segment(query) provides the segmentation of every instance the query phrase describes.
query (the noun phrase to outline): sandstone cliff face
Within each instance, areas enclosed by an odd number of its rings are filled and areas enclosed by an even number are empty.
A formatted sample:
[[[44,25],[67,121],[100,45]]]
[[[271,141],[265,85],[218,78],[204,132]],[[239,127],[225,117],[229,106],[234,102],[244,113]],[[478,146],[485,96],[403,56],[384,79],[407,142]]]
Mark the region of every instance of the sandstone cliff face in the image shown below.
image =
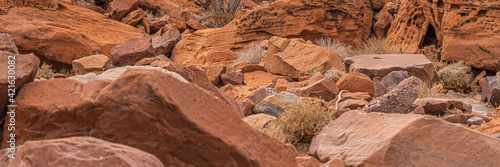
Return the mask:
[[[438,42],[437,44],[442,44],[443,34],[441,28],[441,21],[444,14],[444,9],[443,11],[444,4],[443,0],[438,0],[430,2],[425,0],[415,0],[411,1],[403,1],[401,4],[397,15],[388,31],[388,35],[387,38],[390,42],[399,44],[402,46],[405,53],[417,53],[418,49],[422,46],[429,28],[433,28]]]
[[[371,8],[371,4],[369,0],[356,0],[352,1],[338,0],[329,1],[325,0],[283,0],[272,2],[266,5],[257,6],[251,10],[242,10],[231,23],[222,28],[199,30],[190,35],[185,36],[174,48],[172,54],[172,60],[179,64],[185,65],[195,65],[199,67],[207,62],[228,62],[234,59],[236,55],[236,50],[246,47],[251,42],[268,39],[273,36],[277,36],[291,38],[296,37],[303,38],[307,40],[322,36],[330,36],[337,40],[348,44],[357,45],[361,43],[364,39],[368,38],[372,24],[373,12]]]
[[[58,8],[58,0],[2,0],[0,3],[0,14],[5,14],[10,8],[17,7],[31,7],[48,10],[57,10]]]
[[[446,13],[443,19],[444,42],[442,59],[446,61],[457,61],[462,60],[473,67],[493,71],[500,71],[500,1],[477,1],[455,0],[450,0],[446,7]]]

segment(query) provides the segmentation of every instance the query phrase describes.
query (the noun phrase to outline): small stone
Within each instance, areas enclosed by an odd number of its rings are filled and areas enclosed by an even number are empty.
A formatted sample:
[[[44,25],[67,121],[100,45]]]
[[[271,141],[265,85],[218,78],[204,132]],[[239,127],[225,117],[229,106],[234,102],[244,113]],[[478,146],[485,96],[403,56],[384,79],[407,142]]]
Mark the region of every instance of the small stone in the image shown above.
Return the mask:
[[[221,79],[223,84],[225,85],[229,84],[236,85],[242,85],[243,83],[244,78],[244,74],[240,72],[231,72],[227,73],[221,74]]]
[[[470,125],[480,125],[484,122],[483,118],[479,117],[474,117],[467,119],[467,123]]]

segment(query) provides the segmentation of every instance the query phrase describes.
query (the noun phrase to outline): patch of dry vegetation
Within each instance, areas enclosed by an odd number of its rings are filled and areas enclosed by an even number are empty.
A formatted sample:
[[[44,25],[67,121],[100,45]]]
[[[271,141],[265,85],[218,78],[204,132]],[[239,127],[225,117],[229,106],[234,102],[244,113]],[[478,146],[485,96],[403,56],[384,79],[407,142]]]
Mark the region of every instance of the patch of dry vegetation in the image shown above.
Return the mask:
[[[299,145],[302,143],[310,143],[313,137],[325,126],[330,122],[333,118],[332,114],[328,111],[327,107],[322,105],[321,102],[312,100],[302,100],[302,101],[293,106],[286,109],[282,116],[275,120],[270,122],[264,130],[265,133],[271,136],[276,138],[285,143],[290,143],[295,145]]]
[[[54,77],[55,75],[54,71],[51,69],[52,67],[53,66],[46,63],[44,61],[41,66],[38,70],[36,75],[35,78],[43,78],[48,79]]]
[[[323,74],[324,77],[329,81],[333,83],[335,83],[339,80],[341,76],[345,74],[345,72],[343,71],[338,70],[334,68],[333,68],[329,70],[326,70]]]
[[[314,40],[314,43],[317,45],[325,48],[335,52],[339,54],[344,58],[352,56],[356,55],[355,54],[352,48],[352,46],[343,44],[343,43],[337,41],[332,39],[331,37],[322,37]]]
[[[429,81],[425,81],[421,84],[420,84],[417,90],[417,94],[418,98],[436,97],[440,97],[443,92],[443,89],[440,88],[438,83],[434,83]]]
[[[465,91],[468,84],[472,81],[473,77],[472,73],[471,72],[471,67],[466,64],[462,62],[455,62],[457,63],[452,63],[447,65],[438,71],[438,75],[439,75],[443,83],[445,89],[450,89],[455,90],[460,92],[464,92]]]
[[[383,38],[371,37],[364,42],[357,48],[353,48],[353,47],[334,40],[330,37],[323,37],[315,40],[314,43],[319,46],[323,47],[338,53],[344,58],[358,55],[371,54],[402,54],[402,48],[398,45],[390,43]]]
[[[234,64],[235,64],[248,60],[253,64],[258,64],[260,63],[263,56],[265,50],[262,46],[260,42],[254,42],[247,48],[237,53],[237,56],[233,63]]]
[[[202,23],[206,26],[210,28],[218,28],[223,27],[232,21],[240,9],[242,0],[212,0],[207,12],[205,13],[206,14],[197,20]]]

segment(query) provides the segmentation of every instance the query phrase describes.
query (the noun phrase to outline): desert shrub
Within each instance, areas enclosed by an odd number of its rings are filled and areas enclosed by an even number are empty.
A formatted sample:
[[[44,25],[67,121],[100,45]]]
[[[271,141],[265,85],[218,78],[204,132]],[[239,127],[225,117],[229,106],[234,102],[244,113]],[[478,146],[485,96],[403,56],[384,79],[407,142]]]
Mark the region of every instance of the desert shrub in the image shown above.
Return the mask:
[[[253,64],[257,64],[261,62],[262,57],[264,53],[264,49],[259,42],[254,42],[247,48],[237,53],[237,56],[233,63],[234,64],[248,60]]]
[[[75,75],[70,71],[72,70],[64,68],[58,71],[59,74],[62,74],[68,77],[73,76]]]
[[[317,66],[319,67],[312,68],[308,71],[310,72],[307,72],[307,75],[312,76],[316,73],[318,72],[322,74],[325,73],[326,70],[325,70],[323,66]]]
[[[499,113],[500,114],[498,111],[500,111],[500,110],[497,111],[498,106],[494,106],[494,105],[488,102],[485,105],[485,106],[487,109],[488,115],[494,117],[494,118],[498,118],[500,117]]]
[[[161,18],[166,15],[169,15],[170,13],[170,11],[163,10],[159,10],[156,12],[151,10],[145,9],[143,10],[145,11],[147,15],[146,15],[148,20],[151,20],[155,18]]]
[[[265,133],[280,140],[285,143],[290,143],[296,145],[303,143],[310,143],[313,137],[325,126],[333,119],[332,115],[325,106],[322,105],[320,101],[310,100],[302,100],[302,101],[297,103],[297,104],[287,108],[281,117],[269,123],[264,130]]]
[[[38,70],[36,74],[36,77],[34,78],[43,78],[48,79],[54,77],[55,75],[54,71],[51,69],[52,67],[53,66],[46,63],[44,61],[41,66]]]
[[[335,83],[339,80],[341,76],[345,74],[345,72],[343,71],[338,70],[334,68],[333,68],[329,70],[326,70],[323,74],[324,77],[331,82]]]
[[[396,44],[392,44],[383,38],[374,37],[370,37],[369,39],[362,43],[360,47],[355,52],[356,55],[367,54],[401,54],[402,52],[402,48]]]
[[[337,41],[332,39],[331,37],[322,37],[314,40],[314,43],[317,45],[325,48],[335,52],[339,54],[344,58],[352,56],[356,55],[352,49],[352,46],[343,44],[343,43]]]
[[[212,0],[209,7],[208,6],[208,11],[202,17],[197,20],[201,22],[206,26],[212,28],[216,28],[223,27],[233,20],[239,10],[240,10],[241,6],[241,1],[243,0]]]
[[[438,88],[437,85],[439,84],[428,81],[425,81],[421,84],[420,84],[417,90],[417,94],[418,98],[436,97],[440,97],[441,94],[443,90]]]
[[[471,72],[471,67],[462,62],[455,62],[457,63],[452,63],[447,65],[438,71],[438,75],[439,75],[443,83],[445,89],[449,89],[456,90],[462,92],[464,92],[467,86],[471,81],[473,77],[472,73]]]

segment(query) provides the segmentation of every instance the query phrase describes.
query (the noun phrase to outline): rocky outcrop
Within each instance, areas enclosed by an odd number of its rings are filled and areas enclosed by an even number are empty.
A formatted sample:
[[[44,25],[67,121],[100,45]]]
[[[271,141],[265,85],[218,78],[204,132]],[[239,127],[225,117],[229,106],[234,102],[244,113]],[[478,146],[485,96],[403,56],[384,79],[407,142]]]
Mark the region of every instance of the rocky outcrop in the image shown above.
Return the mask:
[[[455,108],[460,110],[464,112],[468,112],[468,113],[472,112],[472,106],[469,104],[461,102],[463,101],[458,100],[443,98],[418,98],[420,99],[416,99],[413,103],[413,108],[419,107],[423,107],[425,111],[426,114],[435,114],[433,115],[444,114],[448,110],[455,109]]]
[[[37,141],[29,141],[20,146],[16,147],[16,152],[15,159],[11,159],[7,156],[10,152],[6,149],[0,151],[1,158],[0,160],[0,164],[7,167],[34,166],[118,166],[141,167],[158,167],[163,166],[162,162],[159,159],[152,155],[136,148],[120,144],[113,143],[90,137],[72,137],[68,138]]]
[[[287,0],[274,1],[275,2],[257,6],[250,10],[241,10],[232,22],[222,28],[198,30],[191,35],[185,36],[174,48],[172,56],[172,60],[178,64],[185,65],[195,65],[200,67],[207,62],[212,62],[215,57],[219,58],[223,56],[222,60],[228,62],[235,58],[235,52],[240,49],[247,47],[251,42],[267,39],[273,36],[288,38],[298,37],[307,40],[313,39],[319,36],[329,36],[346,44],[359,45],[364,39],[368,38],[372,24],[373,17],[370,0],[358,0],[350,1],[334,0],[330,1],[314,0],[305,1]]]
[[[21,7],[31,7],[46,10],[56,10],[59,8],[58,3],[59,5],[59,1],[57,0],[42,0],[44,1],[36,0],[3,0],[1,4],[0,2],[0,14],[4,14],[7,13],[10,8]]]
[[[101,74],[103,72],[110,61],[109,57],[108,57],[104,55],[91,55],[93,56],[89,56],[78,59],[73,61],[72,64],[73,70],[77,73],[81,75],[91,72],[93,72],[97,74]]]
[[[415,54],[425,42],[427,46],[431,44],[438,45],[442,45],[444,34],[442,30],[442,19],[445,12],[444,9],[445,2],[442,0],[431,1],[423,0],[413,0],[409,1],[401,1],[397,15],[392,22],[387,34],[387,40],[402,47],[404,53],[411,54]]]
[[[54,79],[28,84],[18,96],[15,104],[19,105],[16,112],[16,144],[20,145],[32,140],[42,140],[74,136],[89,136],[134,147],[154,155],[166,166],[296,166],[294,154],[278,141],[253,129],[248,125],[225,103],[194,84],[182,82],[170,75],[163,73],[158,70],[128,70],[112,82],[104,80],[100,80],[82,84],[76,81],[67,79]],[[3,136],[8,136],[7,131]],[[49,98],[52,100],[40,100]]]
[[[500,19],[499,14],[500,10],[500,6],[497,1],[477,1],[455,0],[453,1],[449,1],[445,8],[446,11],[442,21],[442,28],[444,33],[443,46],[443,55],[441,56],[442,60],[449,61],[463,61],[473,67],[493,71],[500,71],[500,34],[498,33],[500,30]]]
[[[111,49],[111,59],[112,63],[116,66],[120,66],[133,65],[139,61],[145,58],[155,57],[155,51],[152,45],[151,40],[150,38],[131,38],[118,45],[117,45]]]
[[[310,149],[311,154],[317,157],[322,162],[326,162],[332,158],[337,157],[343,160],[346,166],[494,166],[500,162],[497,156],[500,152],[500,140],[484,135],[456,124],[452,124],[432,116],[409,114],[361,113],[357,111],[352,111],[342,115],[325,127],[313,138]],[[454,156],[449,156],[451,152]]]
[[[431,61],[427,59],[424,55],[420,54],[386,54],[382,55],[362,55],[349,57],[345,59],[355,62],[349,66],[350,72],[355,71],[363,73],[367,75],[371,78],[378,77],[383,77],[393,71],[400,71],[402,70],[407,71],[409,76],[414,76],[423,80],[440,81],[439,77]]]

